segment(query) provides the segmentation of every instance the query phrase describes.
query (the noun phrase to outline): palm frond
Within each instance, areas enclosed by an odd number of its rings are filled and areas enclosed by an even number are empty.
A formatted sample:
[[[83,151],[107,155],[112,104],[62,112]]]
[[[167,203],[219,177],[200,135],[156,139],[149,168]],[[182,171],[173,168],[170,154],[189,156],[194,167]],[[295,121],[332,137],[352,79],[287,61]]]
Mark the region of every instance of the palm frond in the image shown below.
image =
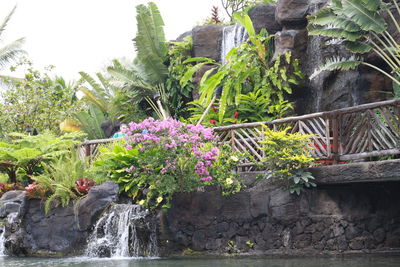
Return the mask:
[[[347,70],[354,69],[364,62],[357,59],[357,58],[353,56],[349,58],[332,57],[334,58],[332,58],[327,60],[323,66],[321,66],[316,70],[314,72],[309,78],[311,80],[315,78],[317,76],[323,71],[343,70]]]
[[[21,47],[25,40],[24,38],[20,38],[20,39],[14,41],[10,43],[5,46],[0,48],[0,68],[3,67],[8,64],[12,61],[16,59],[17,56],[27,53],[25,51],[21,49]]]
[[[0,37],[1,35],[4,31],[8,23],[15,11],[17,6],[14,6],[14,7],[11,11],[6,17],[3,21],[1,25],[0,26]]]

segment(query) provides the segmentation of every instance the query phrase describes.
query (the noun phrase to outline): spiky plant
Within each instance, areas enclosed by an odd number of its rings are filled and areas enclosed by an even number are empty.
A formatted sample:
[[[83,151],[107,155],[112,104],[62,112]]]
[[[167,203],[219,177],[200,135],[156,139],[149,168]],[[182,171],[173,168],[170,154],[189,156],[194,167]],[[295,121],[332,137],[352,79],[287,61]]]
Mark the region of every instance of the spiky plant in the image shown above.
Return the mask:
[[[217,24],[221,23],[221,21],[219,17],[219,11],[217,6],[213,6],[211,10],[211,21],[213,24]]]
[[[353,53],[361,54],[366,53],[372,50],[390,67],[391,71],[387,72],[376,66],[363,61],[357,57],[343,58],[336,57],[328,60],[325,64],[315,71],[311,78],[315,77],[324,70],[346,70],[353,69],[362,64],[375,69],[382,73],[391,79],[395,85],[400,86],[400,43],[388,29],[388,22],[392,23],[395,27],[397,32],[400,34],[400,26],[397,18],[400,17],[399,1],[393,0],[389,2],[380,0],[333,0],[328,6],[319,10],[315,16],[309,16],[309,24],[308,29],[310,35],[320,35],[338,39],[337,43],[340,43]]]

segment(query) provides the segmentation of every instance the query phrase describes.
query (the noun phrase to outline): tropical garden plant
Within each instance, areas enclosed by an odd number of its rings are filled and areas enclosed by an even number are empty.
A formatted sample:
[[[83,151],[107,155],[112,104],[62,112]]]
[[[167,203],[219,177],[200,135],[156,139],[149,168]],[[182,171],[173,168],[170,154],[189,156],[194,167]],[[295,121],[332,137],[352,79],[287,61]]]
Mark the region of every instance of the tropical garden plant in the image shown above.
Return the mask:
[[[326,36],[334,39],[352,52],[358,54],[362,54],[372,51],[382,59],[386,63],[390,70],[388,71],[365,61],[359,57],[353,56],[349,58],[343,58],[335,57],[330,59],[313,74],[311,78],[316,77],[321,71],[328,70],[336,70],[340,69],[345,70],[353,69],[360,65],[365,65],[379,71],[392,80],[395,86],[400,87],[400,45],[399,41],[400,29],[399,23],[400,11],[398,0],[387,1],[377,0],[334,0],[326,7],[321,9],[313,16],[309,16],[309,34]],[[394,30],[389,30],[388,25],[393,25]]]
[[[11,81],[13,85],[7,88],[3,88],[0,93],[0,138],[4,138],[8,133],[15,132],[24,133],[27,125],[31,125],[32,131],[35,127],[39,133],[44,131],[49,130],[56,134],[60,133],[59,124],[66,119],[72,118],[74,113],[78,111],[81,107],[75,95],[76,90],[73,83],[68,83],[61,77],[53,77],[52,72],[52,67],[50,66],[43,72],[35,69],[29,60],[22,58],[13,68],[14,71],[22,67],[25,71],[25,77]]]
[[[211,59],[203,58],[193,58],[185,61],[187,63],[200,62],[189,69],[181,81],[181,85],[185,85],[190,80],[194,73],[204,66],[212,64],[216,65],[217,69],[211,69],[205,72],[200,82],[199,90],[201,95],[199,99],[191,104],[203,109],[203,114],[197,122],[201,122],[211,112],[211,107],[214,105],[218,106],[218,123],[223,123],[226,111],[233,106],[238,110],[242,99],[246,99],[246,94],[253,93],[250,97],[259,96],[259,102],[262,101],[264,105],[273,106],[277,105],[286,107],[279,108],[282,111],[289,111],[292,105],[285,100],[285,96],[292,93],[292,85],[298,84],[303,77],[299,69],[299,63],[297,59],[293,59],[290,53],[277,57],[275,61],[271,62],[273,54],[273,36],[263,30],[258,34],[256,34],[250,17],[247,15],[236,14],[235,19],[246,28],[249,36],[249,42],[244,43],[238,47],[231,50],[226,57],[227,64],[221,65]],[[267,109],[262,113],[262,117],[273,119],[284,114],[270,113],[273,109]]]
[[[55,136],[47,132],[34,136],[29,136],[24,134],[16,133],[9,134],[13,138],[10,143],[0,142],[0,172],[7,174],[11,183],[15,183],[19,180],[27,183],[35,175],[40,174],[43,170],[43,163],[54,161],[61,156],[68,153],[73,146],[81,142],[83,135],[79,133],[66,134],[62,136]]]
[[[310,154],[310,135],[304,135],[297,132],[293,133],[289,133],[290,127],[280,131],[271,130],[267,125],[262,124],[263,128],[264,139],[260,141],[265,155],[261,164],[263,167],[267,167],[266,178],[271,177],[280,180],[282,180],[289,189],[291,193],[297,193],[298,195],[303,191],[305,187],[315,187],[314,178],[311,173],[304,170],[306,168],[310,167],[314,160],[314,159]]]
[[[101,153],[93,164],[99,173],[118,183],[121,191],[134,199],[137,203],[149,208],[161,207],[166,208],[170,207],[172,197],[175,192],[188,192],[193,191],[200,187],[211,185],[219,185],[224,194],[234,193],[240,190],[241,184],[233,169],[240,161],[241,155],[234,153],[228,147],[216,148],[217,137],[212,133],[212,129],[207,129],[200,125],[192,125],[183,123],[170,118],[164,121],[160,121],[149,118],[140,123],[129,123],[130,129],[127,139],[119,141],[112,146],[106,146],[99,149]]]
[[[71,151],[58,158],[49,164],[43,163],[43,173],[37,176],[32,177],[32,179],[37,182],[27,187],[27,189],[33,198],[38,197],[32,193],[40,192],[39,197],[46,198],[45,207],[46,214],[50,209],[53,202],[55,205],[60,204],[64,207],[69,204],[70,201],[78,198],[86,194],[91,187],[95,184],[94,181],[87,178],[85,179],[88,167],[87,162],[80,160],[75,151]]]
[[[166,42],[163,28],[164,24],[163,20],[157,7],[153,2],[149,2],[147,7],[144,5],[138,5],[136,8],[137,14],[136,18],[137,24],[137,34],[134,40],[137,55],[133,63],[126,67],[117,60],[113,60],[113,66],[108,67],[108,71],[119,84],[123,87],[134,92],[139,102],[144,100],[156,113],[159,118],[167,118],[169,115],[163,105],[162,100],[165,90],[165,83],[168,71],[167,67],[164,63],[168,51],[168,47]]]

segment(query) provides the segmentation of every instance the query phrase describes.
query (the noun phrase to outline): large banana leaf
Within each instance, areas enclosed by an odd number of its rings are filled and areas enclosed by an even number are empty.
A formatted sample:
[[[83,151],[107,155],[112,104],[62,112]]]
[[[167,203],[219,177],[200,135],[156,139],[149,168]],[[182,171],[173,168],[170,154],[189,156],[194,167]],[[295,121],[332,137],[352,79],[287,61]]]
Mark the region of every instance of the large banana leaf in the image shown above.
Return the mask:
[[[164,23],[157,7],[154,3],[150,2],[147,7],[144,5],[139,5],[136,7],[137,11],[136,21],[137,19],[137,34],[134,40],[137,53],[138,65],[145,70],[146,73],[149,78],[146,82],[153,84],[163,83],[167,76],[167,68],[164,64],[164,60],[168,50],[163,29]]]

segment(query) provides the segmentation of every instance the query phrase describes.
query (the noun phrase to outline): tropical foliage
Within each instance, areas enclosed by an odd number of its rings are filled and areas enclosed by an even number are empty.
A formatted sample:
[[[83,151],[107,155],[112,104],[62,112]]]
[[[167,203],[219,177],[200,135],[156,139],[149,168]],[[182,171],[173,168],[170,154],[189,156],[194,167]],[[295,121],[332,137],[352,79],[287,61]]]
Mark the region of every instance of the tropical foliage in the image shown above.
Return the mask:
[[[217,139],[211,129],[207,129],[200,125],[189,125],[170,119],[159,121],[149,118],[140,123],[130,123],[129,138],[110,147],[104,147],[100,149],[101,153],[99,157],[94,163],[97,170],[116,182],[120,185],[120,191],[125,193],[140,204],[150,208],[163,207],[168,209],[173,194],[177,192],[188,192],[193,191],[202,186],[219,185],[225,194],[237,192],[242,186],[233,170],[240,160],[240,155],[233,153],[226,147],[220,149],[214,146]]]
[[[206,71],[200,82],[199,90],[201,94],[199,100],[193,103],[195,106],[203,108],[203,116],[200,117],[199,122],[211,111],[210,108],[214,103],[218,102],[218,120],[220,124],[224,122],[225,113],[229,107],[235,106],[234,108],[239,109],[242,99],[247,99],[245,95],[251,97],[258,96],[264,105],[273,106],[277,105],[282,106],[287,106],[280,109],[282,111],[290,111],[290,104],[285,100],[285,96],[292,93],[291,85],[297,84],[303,76],[300,71],[297,59],[293,60],[290,53],[277,57],[274,63],[270,63],[273,55],[273,37],[263,30],[258,34],[256,34],[251,20],[248,15],[237,15],[235,17],[240,24],[244,25],[249,35],[250,42],[245,42],[240,46],[231,50],[226,57],[227,64],[221,65],[210,59],[202,58],[193,58],[185,61],[188,63],[195,61],[200,62],[189,69],[181,81],[181,85],[185,85],[191,79],[192,75],[204,65],[215,64],[218,68]],[[276,114],[273,109],[266,109],[259,115],[263,118],[273,119],[284,114]],[[249,120],[243,117],[243,121]],[[252,93],[254,95],[246,95]]]
[[[25,78],[12,81],[13,86],[3,89],[0,93],[0,138],[4,138],[7,133],[14,132],[24,132],[27,125],[37,129],[38,132],[49,130],[55,133],[60,133],[59,124],[64,120],[72,117],[73,113],[80,109],[80,104],[75,96],[76,91],[73,84],[67,82],[61,77],[52,78],[51,72],[52,66],[48,67],[46,71],[41,72],[33,68],[31,62],[23,58],[13,69],[26,68]]]
[[[76,199],[88,192],[86,189],[90,183],[93,187],[94,182],[87,179],[86,182],[87,186],[84,186],[85,180],[82,179],[86,176],[87,164],[78,158],[76,153],[68,153],[49,164],[43,164],[44,170],[42,174],[38,176],[34,176],[33,178],[37,183],[32,186],[35,189],[30,191],[42,191],[46,197],[45,208],[46,214],[50,209],[52,203],[61,204],[63,207],[69,204],[71,200]]]
[[[46,132],[36,136],[28,136],[23,134],[15,133],[10,135],[13,139],[10,143],[0,142],[0,171],[7,174],[11,183],[16,183],[17,179],[26,182],[30,180],[33,176],[42,172],[42,163],[50,162],[69,152],[72,147],[80,142],[82,138],[82,134],[77,133],[64,135],[58,137]]]
[[[132,91],[139,102],[145,100],[156,113],[159,118],[166,118],[168,114],[163,105],[161,100],[163,97],[168,70],[164,62],[167,55],[168,49],[163,29],[164,23],[159,11],[157,7],[154,3],[150,2],[147,7],[144,5],[138,5],[136,8],[137,14],[136,18],[137,22],[137,34],[134,40],[135,48],[136,46],[137,56],[133,63],[129,66],[125,66],[115,59],[113,62],[113,66],[109,67],[108,71],[116,81],[120,82],[120,86]]]
[[[284,181],[289,188],[290,192],[299,194],[306,187],[312,187],[317,186],[311,181],[315,178],[310,173],[304,170],[305,168],[310,167],[314,160],[310,154],[310,136],[298,133],[290,133],[288,128],[282,131],[273,131],[263,124],[265,139],[261,141],[263,151],[265,152],[265,156],[263,159],[262,165],[267,167],[269,171],[265,177],[272,177]]]
[[[354,53],[365,53],[371,50],[383,60],[390,69],[390,73],[361,59],[354,56],[350,58],[339,58],[337,57],[330,59],[314,73],[311,78],[317,75],[324,70],[334,70],[341,69],[346,70],[353,69],[362,64],[375,69],[392,79],[393,83],[400,87],[400,48],[399,39],[394,36],[400,34],[400,29],[398,21],[400,14],[400,10],[398,1],[366,0],[336,0],[331,2],[328,6],[318,11],[315,16],[309,16],[309,34],[327,36],[335,39],[348,49]],[[389,24],[393,25],[394,30],[387,29]]]

